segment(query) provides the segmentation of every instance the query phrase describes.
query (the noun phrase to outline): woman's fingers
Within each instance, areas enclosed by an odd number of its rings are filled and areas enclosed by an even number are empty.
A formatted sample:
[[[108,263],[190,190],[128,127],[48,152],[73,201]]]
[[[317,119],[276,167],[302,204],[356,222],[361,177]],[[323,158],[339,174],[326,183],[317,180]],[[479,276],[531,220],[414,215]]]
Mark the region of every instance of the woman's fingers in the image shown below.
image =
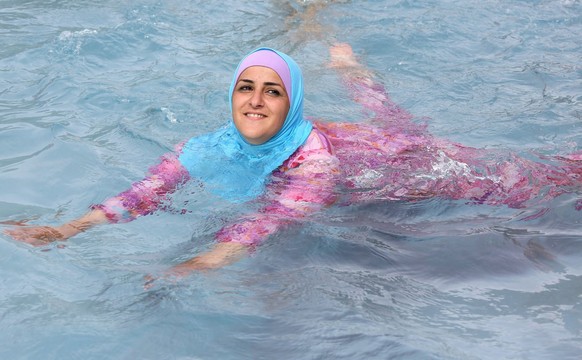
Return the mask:
[[[181,279],[185,277],[191,273],[191,271],[182,271],[178,270],[174,267],[164,272],[164,274],[160,276],[156,276],[149,274],[144,277],[144,290],[148,290],[152,288],[158,280],[168,281],[171,283],[175,283]]]

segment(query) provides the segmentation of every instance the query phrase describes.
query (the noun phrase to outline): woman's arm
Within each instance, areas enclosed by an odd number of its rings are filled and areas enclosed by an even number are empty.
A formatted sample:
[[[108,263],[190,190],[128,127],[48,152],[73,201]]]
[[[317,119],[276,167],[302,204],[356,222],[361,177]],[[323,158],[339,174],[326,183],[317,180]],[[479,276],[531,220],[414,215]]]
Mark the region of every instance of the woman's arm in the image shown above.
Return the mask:
[[[101,204],[92,206],[91,210],[79,218],[59,226],[21,226],[3,231],[16,240],[35,246],[42,246],[55,241],[64,241],[99,224],[131,221],[139,216],[151,213],[166,199],[167,195],[175,190],[178,186],[190,178],[187,170],[183,168],[178,159],[178,152],[163,156],[159,164],[150,168],[147,176],[141,181],[132,184],[131,188],[114,197],[108,199]]]
[[[162,203],[167,199],[167,195],[172,193],[182,184],[190,179],[189,173],[182,165],[179,160],[179,152],[163,155],[161,162],[155,166],[150,168],[147,176],[142,180],[132,184],[129,189],[113,197],[106,200],[101,204],[95,205],[91,208],[102,210],[106,215],[108,221],[112,223],[129,222],[141,216],[150,214],[157,210]]]
[[[343,82],[350,93],[353,100],[362,105],[364,109],[376,114],[370,121],[374,124],[383,128],[389,128],[392,132],[411,131],[424,131],[424,127],[420,126],[412,121],[413,117],[409,112],[395,103],[388,94],[384,86],[374,81],[374,76],[373,72],[363,66],[358,60],[349,44],[343,43],[339,43],[330,47],[329,51],[330,55],[329,67],[336,69],[342,77]]]

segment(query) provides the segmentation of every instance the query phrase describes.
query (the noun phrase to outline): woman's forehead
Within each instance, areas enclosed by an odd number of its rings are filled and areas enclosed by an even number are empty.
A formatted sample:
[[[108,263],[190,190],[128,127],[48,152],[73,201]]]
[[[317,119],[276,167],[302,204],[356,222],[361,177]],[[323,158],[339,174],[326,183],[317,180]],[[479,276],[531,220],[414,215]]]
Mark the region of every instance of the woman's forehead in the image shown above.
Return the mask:
[[[242,79],[263,82],[267,82],[274,83],[284,88],[285,86],[281,77],[276,71],[268,67],[264,66],[251,66],[241,72],[237,82]]]

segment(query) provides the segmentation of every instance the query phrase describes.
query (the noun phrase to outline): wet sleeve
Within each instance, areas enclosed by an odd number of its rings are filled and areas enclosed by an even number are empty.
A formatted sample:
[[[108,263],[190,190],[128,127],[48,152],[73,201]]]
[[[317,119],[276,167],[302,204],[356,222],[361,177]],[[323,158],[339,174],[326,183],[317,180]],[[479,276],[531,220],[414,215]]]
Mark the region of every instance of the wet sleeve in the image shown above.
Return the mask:
[[[105,212],[108,220],[113,223],[122,222],[129,222],[140,216],[150,214],[160,207],[163,202],[167,200],[167,195],[175,191],[178,187],[189,179],[189,172],[183,167],[178,158],[183,144],[177,147],[175,152],[164,155],[161,159],[160,163],[150,168],[147,175],[143,180],[133,183],[129,189],[117,195],[106,200],[100,204],[91,206],[94,209],[99,209]]]
[[[374,82],[371,77],[359,76],[355,74],[346,73],[343,77],[343,82],[349,91],[353,100],[362,106],[366,115],[370,116],[371,123],[384,128],[389,127],[394,131],[406,129],[413,130],[419,127],[413,123],[413,115],[393,101],[383,85]]]
[[[218,242],[236,242],[246,245],[257,245],[261,243],[270,235],[290,224],[300,220],[332,204],[335,200],[335,188],[339,172],[338,159],[324,148],[300,152],[289,161],[285,162],[289,167],[284,167],[279,173],[274,175],[274,181],[270,184],[262,201],[265,205],[257,213],[240,219],[234,223],[223,228],[217,233],[216,238]]]

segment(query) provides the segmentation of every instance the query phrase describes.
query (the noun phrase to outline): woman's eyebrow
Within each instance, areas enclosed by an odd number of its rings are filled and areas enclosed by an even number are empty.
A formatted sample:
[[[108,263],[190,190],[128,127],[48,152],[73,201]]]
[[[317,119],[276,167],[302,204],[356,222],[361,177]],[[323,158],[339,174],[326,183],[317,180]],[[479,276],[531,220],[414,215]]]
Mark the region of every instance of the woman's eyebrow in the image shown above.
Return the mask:
[[[274,82],[265,82],[264,85],[271,86],[275,86],[284,87],[281,84]]]
[[[276,86],[283,87],[280,83],[274,82],[265,82],[264,85],[269,86]],[[249,79],[245,79],[243,78],[244,79],[239,79],[239,82],[243,82],[252,84],[256,83],[254,81]]]

